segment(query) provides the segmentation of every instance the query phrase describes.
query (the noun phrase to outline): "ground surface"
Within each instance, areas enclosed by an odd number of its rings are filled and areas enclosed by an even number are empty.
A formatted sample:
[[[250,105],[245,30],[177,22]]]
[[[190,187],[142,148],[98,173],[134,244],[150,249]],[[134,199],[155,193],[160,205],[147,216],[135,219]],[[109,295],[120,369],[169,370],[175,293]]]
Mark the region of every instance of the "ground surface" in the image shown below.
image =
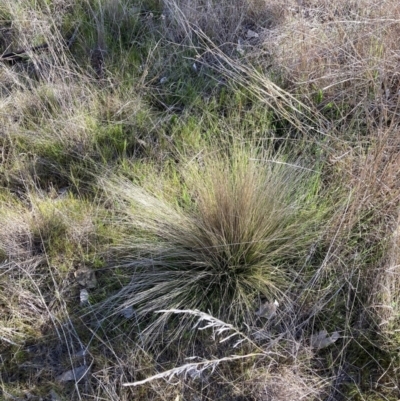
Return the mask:
[[[400,141],[399,116],[400,5],[394,0],[325,1],[201,0],[4,0],[0,5],[0,131],[0,398],[7,400],[269,400],[398,400],[400,335],[399,252]]]

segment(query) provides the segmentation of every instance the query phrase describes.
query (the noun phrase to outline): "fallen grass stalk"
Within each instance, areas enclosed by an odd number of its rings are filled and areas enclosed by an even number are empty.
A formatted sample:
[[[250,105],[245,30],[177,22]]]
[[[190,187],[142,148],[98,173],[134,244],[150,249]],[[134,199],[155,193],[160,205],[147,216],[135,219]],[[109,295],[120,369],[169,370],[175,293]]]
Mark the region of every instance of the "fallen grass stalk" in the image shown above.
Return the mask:
[[[218,365],[223,362],[231,362],[237,360],[241,360],[249,358],[260,357],[264,357],[268,355],[261,353],[250,353],[252,354],[240,355],[234,355],[218,359],[211,360],[186,364],[176,368],[171,369],[166,371],[152,376],[143,380],[131,383],[123,383],[123,386],[138,386],[159,379],[167,379],[167,382],[171,385],[170,380],[177,376],[182,375],[186,378],[189,373],[189,376],[193,375],[193,370],[196,375],[200,375],[206,370],[211,368],[211,375]]]
[[[284,162],[275,160],[271,160],[265,159],[267,160],[256,159],[252,159],[252,158],[249,160],[260,161],[267,163],[273,163],[282,164],[293,167],[297,169],[299,169],[316,173],[318,173],[318,171],[298,165]]]
[[[194,330],[202,322],[206,322],[206,325],[198,328],[198,330],[205,330],[210,328],[214,329],[212,336],[214,341],[216,336],[220,336],[226,331],[232,331],[235,332],[230,335],[219,340],[219,343],[222,343],[236,336],[242,337],[242,339],[235,342],[232,348],[235,348],[244,341],[246,341],[253,346],[262,352],[262,349],[256,344],[246,335],[240,331],[234,326],[212,316],[212,315],[196,310],[184,310],[173,309],[169,310],[160,310],[155,313],[164,313],[185,314],[189,314],[198,317],[198,321],[193,327]]]
[[[300,132],[307,136],[311,130],[328,137],[332,137],[332,124],[314,108],[305,104],[293,95],[277,85],[269,79],[267,75],[261,73],[250,64],[245,64],[230,57],[222,51],[201,31],[194,27],[192,28],[196,33],[204,42],[205,51],[204,54],[198,54],[199,59],[192,59],[197,62],[209,53],[216,61],[216,63],[204,63],[205,67],[209,68],[228,78],[234,84],[255,96],[260,102],[265,104],[279,115],[283,119],[289,122]],[[314,124],[318,120],[318,125]]]

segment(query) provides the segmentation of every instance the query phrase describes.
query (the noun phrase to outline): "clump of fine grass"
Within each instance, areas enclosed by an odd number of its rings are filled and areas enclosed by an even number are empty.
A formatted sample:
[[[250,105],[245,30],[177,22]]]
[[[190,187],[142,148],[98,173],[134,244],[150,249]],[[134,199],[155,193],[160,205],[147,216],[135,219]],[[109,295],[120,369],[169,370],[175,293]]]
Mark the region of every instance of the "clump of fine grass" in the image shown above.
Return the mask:
[[[284,162],[270,153],[235,145],[229,149],[215,151],[185,162],[179,169],[181,196],[177,201],[167,195],[168,191],[161,188],[145,189],[124,179],[108,177],[101,182],[108,190],[113,203],[119,210],[122,225],[129,231],[115,250],[117,257],[114,267],[123,267],[131,276],[131,281],[114,296],[103,302],[114,312],[132,306],[140,320],[147,319],[157,309],[190,309],[209,310],[216,316],[238,323],[244,319],[253,320],[256,299],[261,296],[268,299],[281,298],[293,281],[301,281],[299,273],[313,242],[319,239],[324,210],[319,210],[318,185],[318,173],[304,169],[300,166]],[[147,330],[156,336],[166,317],[157,317]]]

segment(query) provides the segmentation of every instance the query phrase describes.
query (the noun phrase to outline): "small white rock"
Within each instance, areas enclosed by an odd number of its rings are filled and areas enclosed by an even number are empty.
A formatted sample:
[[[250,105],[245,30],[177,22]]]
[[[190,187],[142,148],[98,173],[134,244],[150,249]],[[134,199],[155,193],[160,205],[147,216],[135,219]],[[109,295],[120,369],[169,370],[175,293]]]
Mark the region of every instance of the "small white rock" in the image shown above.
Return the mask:
[[[80,294],[80,301],[81,305],[85,305],[89,303],[89,294],[87,290],[88,289],[81,289]]]

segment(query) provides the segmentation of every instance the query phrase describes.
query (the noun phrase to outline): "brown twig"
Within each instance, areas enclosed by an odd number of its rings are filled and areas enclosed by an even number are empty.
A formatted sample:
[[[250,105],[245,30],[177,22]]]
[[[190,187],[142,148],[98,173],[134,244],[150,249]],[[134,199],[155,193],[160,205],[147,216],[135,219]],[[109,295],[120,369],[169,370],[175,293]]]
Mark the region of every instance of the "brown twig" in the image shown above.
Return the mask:
[[[49,44],[45,43],[40,45],[32,47],[28,49],[22,49],[14,52],[10,52],[2,55],[0,57],[0,61],[4,62],[8,62],[12,64],[26,60],[28,56],[28,52],[37,52],[41,50],[46,50]]]
[[[10,64],[13,64],[27,60],[29,57],[29,53],[36,53],[40,51],[46,50],[50,47],[48,43],[43,43],[43,44],[36,46],[31,47],[27,49],[21,49],[13,52],[9,52],[2,55],[0,55],[0,62],[6,62]],[[67,41],[66,40],[66,45],[68,49],[70,48],[76,39],[77,34],[79,26],[75,28],[73,33]]]

